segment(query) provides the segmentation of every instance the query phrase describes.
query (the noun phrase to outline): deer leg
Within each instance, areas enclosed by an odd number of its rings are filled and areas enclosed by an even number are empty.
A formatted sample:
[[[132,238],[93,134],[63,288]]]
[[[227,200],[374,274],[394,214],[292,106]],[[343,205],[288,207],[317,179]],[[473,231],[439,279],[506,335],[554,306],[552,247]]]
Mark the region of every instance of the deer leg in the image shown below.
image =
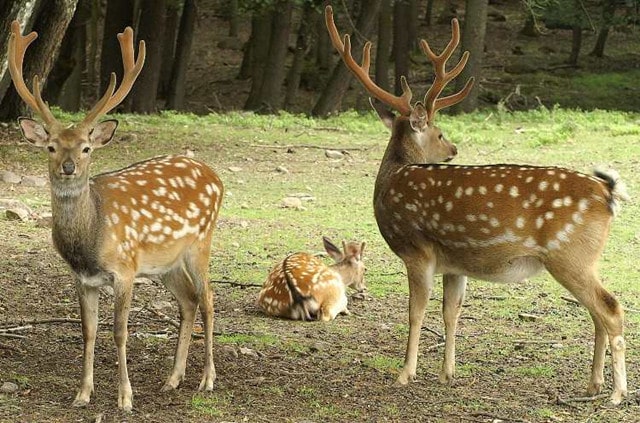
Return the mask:
[[[164,284],[177,300],[180,314],[180,322],[179,335],[174,356],[174,362],[172,370],[168,378],[162,388],[162,391],[168,391],[177,388],[184,379],[185,375],[187,357],[197,308],[196,295],[194,287],[186,270],[181,266],[171,271],[162,278]]]
[[[83,364],[81,385],[79,390],[72,405],[75,407],[85,407],[90,401],[90,397],[94,390],[93,376],[94,352],[98,322],[98,308],[99,292],[97,288],[85,285],[83,285],[79,279],[76,284],[80,304],[83,340]]]
[[[128,376],[126,346],[128,335],[128,319],[131,303],[133,282],[134,276],[116,279],[114,286],[114,295],[115,299],[114,308],[114,338],[117,350],[119,379],[118,396],[118,407],[126,412],[132,411],[132,391],[130,381]]]
[[[461,312],[466,290],[466,284],[467,280],[465,276],[459,275],[445,274],[443,277],[443,316],[445,327],[445,355],[439,379],[441,383],[451,384],[455,373],[455,338],[459,316]]]
[[[624,314],[622,308],[616,299],[602,286],[595,270],[573,269],[569,272],[560,268],[556,271],[549,269],[553,276],[579,300],[588,310],[593,319],[595,330],[595,345],[591,377],[588,389],[589,393],[593,393],[599,389],[603,379],[604,353],[607,337],[609,342],[611,350],[613,372],[613,392],[611,398],[612,404],[619,404],[627,394],[627,384],[625,358],[625,341],[623,335],[623,326]]]
[[[426,308],[433,284],[435,263],[413,258],[405,260],[409,284],[409,334],[404,364],[396,383],[400,385],[405,385],[414,380],[416,375],[418,347],[422,324]]]
[[[214,382],[216,378],[216,374],[213,356],[213,337],[214,315],[214,295],[208,283],[208,279],[203,279],[203,289],[200,298],[200,309],[204,326],[205,340],[205,364],[202,378],[199,386],[199,390],[212,391]]]

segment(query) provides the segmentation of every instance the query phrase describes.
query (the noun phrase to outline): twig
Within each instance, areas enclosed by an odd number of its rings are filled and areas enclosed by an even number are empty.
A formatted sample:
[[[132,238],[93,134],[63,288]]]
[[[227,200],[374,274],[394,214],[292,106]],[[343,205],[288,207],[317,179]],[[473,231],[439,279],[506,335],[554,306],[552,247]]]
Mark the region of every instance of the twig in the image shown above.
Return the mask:
[[[210,283],[227,284],[232,286],[247,287],[260,287],[264,286],[262,284],[248,283],[244,283],[232,281],[220,280],[211,280]]]
[[[32,329],[34,327],[31,325],[25,325],[23,326],[12,327],[8,328],[0,329],[0,333],[15,332]]]
[[[558,340],[515,340],[514,343],[519,344],[549,344],[549,345],[562,343]]]
[[[426,352],[429,352],[437,349],[445,345],[445,344],[443,341],[442,343],[438,343],[431,346],[425,349]]]
[[[0,332],[0,337],[23,339],[27,337],[23,335],[19,335],[10,333]]]
[[[424,327],[423,329],[429,332],[430,332],[435,335],[440,339],[444,339],[444,337],[441,333],[436,330],[429,327]]]
[[[560,298],[565,301],[576,304],[580,305],[580,302],[574,298],[566,296],[561,296]]]
[[[327,150],[350,151],[366,151],[369,149],[366,147],[344,147],[332,146],[330,147],[318,145],[303,145],[305,144],[297,145],[268,145],[254,144],[249,147],[258,148],[286,149],[295,148],[301,148],[318,149]]]
[[[474,412],[470,414],[470,415],[474,417],[485,417],[490,419],[493,421],[516,422],[521,423],[527,423],[530,421],[519,419],[515,419],[508,417],[499,416],[484,412]]]
[[[577,397],[563,399],[559,397],[557,399],[558,404],[567,404],[573,402],[591,402],[599,400],[608,398],[610,394],[604,393],[603,394],[593,395],[595,396]],[[627,396],[629,396],[640,392],[640,389],[636,389],[628,392]]]
[[[55,323],[72,323],[77,324],[81,323],[81,319],[75,318],[49,318],[45,319],[39,319],[8,322],[3,323],[2,325],[7,327],[1,330],[7,330],[13,326],[24,325],[35,325]],[[110,325],[113,323],[104,321],[101,321],[97,323],[100,325]]]
[[[180,323],[161,312],[152,308],[148,308],[149,312],[150,311],[159,318],[163,321],[168,323],[176,328],[180,329]],[[200,338],[204,338],[204,334],[196,333],[192,331],[192,337]]]

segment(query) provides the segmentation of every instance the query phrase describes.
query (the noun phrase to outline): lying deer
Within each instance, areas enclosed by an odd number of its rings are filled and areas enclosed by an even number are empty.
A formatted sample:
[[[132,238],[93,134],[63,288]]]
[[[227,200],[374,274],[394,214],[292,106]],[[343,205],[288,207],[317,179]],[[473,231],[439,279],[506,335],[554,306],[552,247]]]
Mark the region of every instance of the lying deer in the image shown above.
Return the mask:
[[[381,89],[369,77],[371,42],[364,45],[362,65],[358,65],[351,55],[349,35],[341,39],[334,23],[332,10],[329,5],[325,10],[326,23],[334,46],[347,66],[373,97],[399,112],[399,116],[374,106],[392,133],[375,182],[374,211],[379,230],[391,249],[405,264],[410,288],[409,311],[410,330],[404,365],[397,382],[403,385],[415,378],[421,326],[436,274],[443,274],[443,312],[446,336],[444,361],[440,375],[441,382],[451,383],[454,373],[455,331],[465,295],[467,276],[496,282],[519,282],[545,269],[587,308],[595,324],[595,347],[588,392],[593,395],[599,393],[604,380],[603,371],[607,341],[611,347],[613,374],[612,402],[618,404],[627,393],[622,307],[602,285],[597,270],[597,262],[602,253],[619,201],[627,198],[623,185],[613,172],[597,172],[592,176],[562,168],[519,165],[456,166],[437,163],[450,161],[457,155],[456,148],[434,124],[436,111],[460,102],[468,95],[473,83],[471,78],[460,92],[438,99],[447,83],[461,73],[469,56],[467,51],[454,68],[447,72],[444,66],[459,43],[459,26],[457,20],[452,21],[452,39],[440,55],[435,54],[424,39],[419,44],[435,68],[435,80],[422,101],[411,104],[412,93],[405,78],[401,78],[403,94],[396,96]]]
[[[68,127],[57,121],[41,97],[39,79],[35,75],[32,94],[26,86],[21,72],[25,50],[38,35],[34,32],[22,37],[18,21],[13,21],[9,45],[9,69],[17,91],[26,104],[42,119],[42,123],[26,118],[19,118],[19,125],[26,140],[48,152],[49,176],[51,186],[52,230],[54,245],[74,273],[80,305],[84,347],[81,385],[73,403],[74,407],[87,405],[94,390],[93,373],[94,351],[98,318],[99,287],[106,285],[113,287],[115,300],[114,313],[114,337],[117,348],[119,384],[118,406],[125,411],[132,410],[132,391],[128,375],[126,350],[128,314],[130,310],[134,278],[139,275],[160,275],[163,283],[179,303],[181,322],[173,369],[162,390],[175,389],[184,378],[187,356],[196,310],[200,307],[204,324],[205,342],[205,366],[199,389],[212,390],[215,377],[212,346],[213,314],[213,295],[207,282],[211,240],[223,194],[223,186],[216,173],[203,163],[183,156],[158,157],[133,164],[123,169],[89,178],[92,150],[106,146],[112,139],[118,123],[115,119],[97,122],[124,99],[142,69],[145,57],[145,43],[140,41],[138,58],[134,60],[133,33],[130,27],[118,35],[124,67],[123,81],[115,93],[116,78],[113,73],[107,91],[80,123]]]
[[[352,286],[359,291],[365,290],[364,273],[365,268],[362,258],[365,242],[343,242],[343,252],[327,238],[322,237],[325,249],[335,262],[332,266],[327,266],[316,256],[305,253],[295,253],[288,256],[271,270],[258,297],[257,303],[267,314],[297,320],[312,320],[316,319],[326,321],[333,320],[339,314],[349,314],[346,288]]]

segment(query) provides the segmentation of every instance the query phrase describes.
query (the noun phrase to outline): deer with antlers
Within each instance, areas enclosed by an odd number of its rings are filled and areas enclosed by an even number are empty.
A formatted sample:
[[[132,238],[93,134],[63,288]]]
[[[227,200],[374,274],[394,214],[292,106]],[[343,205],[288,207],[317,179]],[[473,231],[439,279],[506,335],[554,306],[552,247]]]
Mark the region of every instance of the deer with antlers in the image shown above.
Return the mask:
[[[175,389],[184,378],[188,351],[197,308],[201,310],[205,337],[205,366],[199,389],[212,390],[215,377],[212,343],[213,321],[213,295],[208,284],[208,271],[211,241],[223,194],[223,185],[216,173],[204,163],[184,156],[163,156],[136,163],[125,168],[89,178],[92,151],[105,146],[111,141],[118,124],[116,120],[97,121],[104,115],[121,103],[132,87],[144,64],[145,44],[140,40],[138,58],[134,59],[133,30],[127,27],[118,37],[122,54],[124,73],[120,86],[115,91],[116,77],[112,74],[107,91],[79,124],[63,126],[53,115],[41,96],[38,75],[34,76],[32,93],[27,87],[21,74],[25,51],[38,35],[34,32],[22,37],[19,22],[13,21],[9,44],[9,69],[18,94],[43,122],[21,117],[18,123],[26,140],[48,152],[49,176],[51,186],[52,232],[55,247],[74,273],[80,306],[84,346],[81,386],[73,402],[73,406],[87,406],[94,389],[93,373],[94,351],[98,319],[99,287],[107,285],[114,288],[114,333],[118,362],[118,406],[125,411],[132,410],[132,391],[128,375],[126,350],[128,317],[131,303],[134,278],[139,275],[158,275],[179,304],[181,320],[173,368],[162,390]]]
[[[402,76],[403,95],[396,96],[378,87],[369,76],[371,42],[364,46],[362,64],[358,64],[351,55],[349,36],[340,37],[334,22],[332,9],[329,5],[325,10],[326,23],[332,42],[346,65],[374,98],[399,112],[399,117],[374,104],[382,120],[392,131],[376,180],[373,200],[375,216],[380,232],[391,249],[405,264],[409,283],[409,335],[404,364],[397,381],[402,386],[415,378],[421,326],[436,274],[443,274],[443,314],[446,334],[444,360],[439,378],[442,383],[451,383],[454,375],[455,333],[466,290],[467,276],[496,282],[519,282],[545,269],[588,309],[595,326],[595,345],[588,393],[594,395],[600,392],[604,380],[603,371],[607,342],[611,347],[613,383],[612,403],[618,404],[627,393],[622,306],[602,285],[597,270],[597,262],[602,253],[612,220],[620,201],[628,198],[623,184],[614,172],[599,172],[589,175],[558,167],[541,167],[525,165],[499,165],[467,166],[440,164],[452,160],[457,154],[456,148],[434,124],[435,112],[462,101],[471,90],[473,79],[468,80],[463,90],[439,99],[443,88],[462,71],[468,58],[467,51],[450,71],[446,71],[446,63],[458,45],[460,38],[458,20],[452,20],[452,38],[441,54],[435,54],[424,39],[420,43],[421,49],[434,65],[435,79],[422,101],[411,104],[412,94],[406,79]]]

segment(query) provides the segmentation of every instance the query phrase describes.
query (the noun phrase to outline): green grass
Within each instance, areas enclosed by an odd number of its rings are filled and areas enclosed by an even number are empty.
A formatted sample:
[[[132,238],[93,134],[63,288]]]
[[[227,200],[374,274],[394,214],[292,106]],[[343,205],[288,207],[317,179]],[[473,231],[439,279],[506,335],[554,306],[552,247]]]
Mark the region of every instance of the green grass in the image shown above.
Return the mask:
[[[226,394],[219,394],[223,396],[218,396],[218,394],[197,394],[192,397],[190,405],[193,410],[195,410],[198,414],[210,417],[222,417],[224,414],[224,409],[229,406],[229,404],[232,399]]]

